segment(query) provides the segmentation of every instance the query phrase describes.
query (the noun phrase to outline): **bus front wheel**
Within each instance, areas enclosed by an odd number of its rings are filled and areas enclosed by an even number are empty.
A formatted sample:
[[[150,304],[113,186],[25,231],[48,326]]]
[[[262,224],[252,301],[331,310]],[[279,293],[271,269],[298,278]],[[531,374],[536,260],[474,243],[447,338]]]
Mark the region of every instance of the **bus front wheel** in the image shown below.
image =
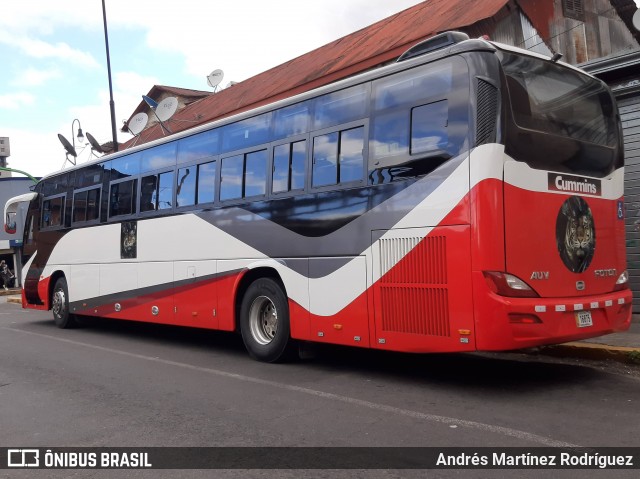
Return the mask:
[[[289,312],[287,298],[280,285],[271,278],[261,278],[251,284],[244,295],[240,310],[240,328],[244,344],[251,357],[257,360],[267,362],[277,362],[286,359],[290,348],[290,335]]]
[[[52,311],[55,324],[60,328],[64,329],[76,327],[77,323],[74,315],[70,314],[69,309],[68,289],[66,279],[62,276],[55,283],[52,295]]]

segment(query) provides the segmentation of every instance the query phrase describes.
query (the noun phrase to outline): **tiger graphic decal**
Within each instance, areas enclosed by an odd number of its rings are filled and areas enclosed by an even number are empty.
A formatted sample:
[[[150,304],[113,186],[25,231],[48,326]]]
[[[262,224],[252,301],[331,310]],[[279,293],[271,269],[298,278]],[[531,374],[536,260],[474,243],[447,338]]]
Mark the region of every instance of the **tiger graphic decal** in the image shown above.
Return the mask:
[[[595,229],[592,212],[587,203],[582,197],[574,196],[565,201],[559,211],[556,224],[556,235],[557,247],[561,258],[567,268],[574,273],[581,273],[587,270],[592,260],[595,249]]]

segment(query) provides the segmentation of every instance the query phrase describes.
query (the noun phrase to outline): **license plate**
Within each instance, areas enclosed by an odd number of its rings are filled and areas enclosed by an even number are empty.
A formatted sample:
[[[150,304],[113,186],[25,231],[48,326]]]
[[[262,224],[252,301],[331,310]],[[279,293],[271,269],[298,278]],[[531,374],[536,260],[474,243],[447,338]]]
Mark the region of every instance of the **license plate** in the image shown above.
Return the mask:
[[[581,311],[575,313],[575,316],[577,327],[581,328],[593,326],[592,316],[590,311]]]

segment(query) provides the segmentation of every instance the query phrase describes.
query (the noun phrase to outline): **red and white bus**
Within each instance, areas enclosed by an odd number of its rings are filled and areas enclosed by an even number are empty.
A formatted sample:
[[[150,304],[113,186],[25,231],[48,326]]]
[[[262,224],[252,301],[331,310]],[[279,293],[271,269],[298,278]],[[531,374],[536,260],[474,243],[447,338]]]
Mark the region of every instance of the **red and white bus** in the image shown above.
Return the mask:
[[[94,316],[240,332],[251,356],[262,361],[279,361],[296,341],[322,342],[416,353],[514,349],[591,337],[628,328],[631,316],[631,296],[626,268],[623,192],[623,159],[618,112],[613,97],[602,82],[573,67],[530,52],[448,32],[417,45],[393,64],[269,105],[120,152],[45,177],[34,187],[25,228],[24,253],[31,256],[24,270],[23,307],[53,311],[56,324],[64,329],[75,325],[79,316]]]

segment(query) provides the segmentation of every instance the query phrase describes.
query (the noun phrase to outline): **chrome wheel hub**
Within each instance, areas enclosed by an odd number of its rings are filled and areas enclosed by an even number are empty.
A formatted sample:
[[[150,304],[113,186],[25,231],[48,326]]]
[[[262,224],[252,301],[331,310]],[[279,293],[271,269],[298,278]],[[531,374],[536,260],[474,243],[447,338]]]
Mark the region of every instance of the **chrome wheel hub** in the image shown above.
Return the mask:
[[[277,311],[272,301],[267,296],[259,296],[252,302],[249,312],[249,321],[251,333],[255,341],[262,345],[267,345],[273,340],[277,332],[278,320]]]

